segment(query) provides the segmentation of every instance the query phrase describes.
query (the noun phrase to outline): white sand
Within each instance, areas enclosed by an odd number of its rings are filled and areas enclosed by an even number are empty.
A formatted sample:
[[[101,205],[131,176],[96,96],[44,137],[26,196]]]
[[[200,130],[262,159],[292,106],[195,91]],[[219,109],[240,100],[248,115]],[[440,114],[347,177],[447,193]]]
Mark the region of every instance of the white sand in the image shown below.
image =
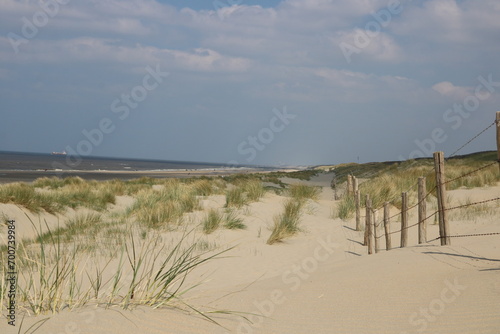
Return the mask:
[[[411,228],[408,248],[385,251],[385,240],[380,238],[380,253],[368,256],[366,248],[361,245],[364,233],[354,231],[354,220],[344,221],[330,218],[333,194],[327,185],[316,179],[324,186],[320,201],[310,202],[302,221],[303,232],[283,243],[270,246],[266,244],[273,216],[281,211],[282,197],[272,194],[246,208],[245,223],[248,229],[235,231],[219,230],[205,238],[222,248],[236,245],[226,258],[215,260],[195,270],[189,277],[190,282],[204,282],[186,296],[186,301],[203,310],[231,310],[231,315],[211,314],[224,328],[211,323],[200,316],[171,309],[152,309],[144,307],[131,311],[93,307],[53,315],[37,332],[38,333],[276,333],[500,333],[500,235],[463,238],[452,238],[452,246],[441,246],[437,240],[425,245],[417,245],[417,228]],[[492,213],[469,220],[463,220],[457,217],[450,223],[451,234],[500,232],[500,210],[494,201]],[[480,200],[498,196],[500,190],[500,186],[469,190],[457,190],[450,193],[455,203],[468,199]],[[213,197],[204,201],[204,207],[220,207],[223,198]],[[0,333],[17,333],[17,329],[7,325],[5,317],[0,323]],[[428,239],[438,237],[438,226],[429,224]],[[392,239],[393,247],[398,247],[400,235],[396,232]],[[8,214],[15,214],[16,207],[2,205],[1,210],[10,210]],[[25,326],[47,316],[25,319]],[[392,222],[392,231],[399,229],[399,222]],[[416,218],[414,213],[409,220],[411,225]],[[238,316],[239,312],[248,318],[250,322]]]

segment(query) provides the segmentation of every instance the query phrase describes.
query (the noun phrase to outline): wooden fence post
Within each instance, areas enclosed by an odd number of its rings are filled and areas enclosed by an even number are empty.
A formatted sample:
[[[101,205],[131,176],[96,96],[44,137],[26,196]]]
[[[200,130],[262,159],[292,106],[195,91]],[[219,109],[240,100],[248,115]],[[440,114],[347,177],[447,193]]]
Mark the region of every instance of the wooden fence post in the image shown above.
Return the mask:
[[[437,195],[438,204],[439,222],[439,226],[441,245],[450,245],[449,228],[447,219],[446,204],[445,206],[446,196],[445,178],[444,169],[444,153],[440,151],[441,152],[434,152],[435,175],[436,179]]]
[[[426,202],[425,198],[426,194],[426,178],[421,176],[418,180],[418,212],[419,240],[419,244],[426,243],[427,241],[426,229],[427,223],[425,219],[426,217]]]
[[[334,200],[339,200],[337,189],[337,178],[336,174],[334,174],[331,184],[332,189],[333,187],[334,195]]]
[[[496,128],[497,154],[499,170],[500,170],[500,111],[497,111],[496,114]]]
[[[402,199],[401,220],[401,248],[406,247],[407,247],[408,239],[408,202],[407,193],[403,191],[402,195]]]
[[[352,177],[353,176],[349,174],[347,177],[346,195],[347,196],[351,196],[352,186],[353,181]]]
[[[374,244],[372,238],[373,234],[371,228],[372,230],[372,226],[371,217],[372,217],[371,210],[371,201],[368,194],[367,196],[366,194],[366,219],[365,234],[366,244],[368,247],[368,254],[373,254],[374,250],[373,248]]]
[[[372,224],[373,228],[372,230],[373,232],[374,248],[375,253],[379,253],[378,252],[379,247],[378,246],[379,242],[377,232],[377,213],[375,210],[371,210],[372,212]]]
[[[391,241],[389,215],[389,202],[385,202],[384,205],[384,225],[385,233],[386,245],[386,249],[387,251],[391,249],[392,248]]]
[[[361,231],[361,224],[360,199],[360,193],[358,189],[355,194],[355,198],[356,214],[356,231]]]
[[[358,179],[354,176],[352,177],[353,181],[353,191],[352,193],[354,197],[356,193],[356,191],[360,190],[359,189],[358,182]]]

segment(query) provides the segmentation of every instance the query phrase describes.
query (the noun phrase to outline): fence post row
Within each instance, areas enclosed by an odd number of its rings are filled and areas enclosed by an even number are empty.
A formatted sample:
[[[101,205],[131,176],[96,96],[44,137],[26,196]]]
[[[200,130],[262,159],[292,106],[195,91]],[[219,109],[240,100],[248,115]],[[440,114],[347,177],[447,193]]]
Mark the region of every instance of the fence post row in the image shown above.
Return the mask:
[[[426,195],[426,178],[421,176],[418,180],[418,228],[419,228],[418,232],[419,244],[426,243],[427,241],[426,228],[427,224],[425,219],[426,217],[426,203],[425,199]]]
[[[444,162],[444,152],[440,151],[433,154],[434,161],[436,188],[436,194],[438,207],[437,214],[437,218],[439,222],[439,238],[442,246],[451,244],[449,224],[447,219],[446,196],[446,186]],[[379,249],[378,244],[376,210],[372,210],[369,195],[366,195],[366,208],[364,242],[363,245],[368,247],[368,254],[377,253]],[[418,182],[418,243],[422,244],[427,242],[427,214],[426,201],[427,193],[425,177],[419,177]],[[348,174],[347,185],[347,195],[354,194],[356,209],[356,230],[361,231],[360,214],[360,194],[356,177]],[[400,247],[407,247],[408,241],[408,194],[403,191],[402,196],[401,221],[401,240]],[[389,206],[389,202],[384,202],[384,216],[383,221],[385,233],[386,245],[386,250],[392,249],[391,240],[391,235],[389,217],[390,213]],[[500,111],[497,111],[495,120],[496,128],[496,136],[498,165],[500,170]],[[492,126],[492,123],[486,128],[480,134]],[[465,144],[470,143],[477,136]]]

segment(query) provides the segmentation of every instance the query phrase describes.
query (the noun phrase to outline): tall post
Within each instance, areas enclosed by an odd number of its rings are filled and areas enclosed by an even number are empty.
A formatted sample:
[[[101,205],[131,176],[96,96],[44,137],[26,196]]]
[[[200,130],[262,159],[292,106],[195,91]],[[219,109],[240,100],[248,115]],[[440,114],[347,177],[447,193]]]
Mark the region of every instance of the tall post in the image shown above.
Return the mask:
[[[347,177],[346,195],[347,196],[351,196],[352,186],[353,182],[352,175],[349,174]]]
[[[357,188],[359,188],[358,183],[358,179],[354,176],[352,176],[353,184],[353,189],[352,193],[355,197],[356,191],[360,190]]]
[[[377,232],[377,215],[376,211],[372,209],[372,222],[373,230],[372,228],[373,233],[374,247],[375,253],[379,253],[378,252],[379,247],[378,246],[379,242]]]
[[[408,241],[408,202],[407,193],[403,191],[402,195],[402,199],[401,220],[401,248],[406,247],[407,247]]]
[[[361,210],[360,199],[360,193],[358,189],[355,194],[355,198],[356,216],[356,231],[361,231],[361,215],[360,208]]]
[[[419,240],[419,244],[426,243],[427,241],[426,229],[427,223],[425,219],[426,217],[426,203],[425,199],[426,193],[426,178],[421,176],[418,180],[418,223],[419,230],[418,236]]]
[[[450,245],[449,229],[448,227],[446,207],[445,203],[446,197],[445,177],[444,170],[444,153],[440,151],[441,152],[434,152],[435,175],[436,179],[437,193],[438,206],[439,222],[439,226],[441,245]]]
[[[337,191],[337,177],[335,173],[334,172],[333,180],[332,178],[331,186],[334,192],[334,200],[339,200],[338,194]]]
[[[496,114],[496,128],[497,154],[499,170],[500,172],[500,111],[497,111]]]
[[[391,241],[390,229],[389,214],[389,202],[385,202],[384,205],[384,225],[385,233],[386,245],[386,249],[387,251],[391,249],[392,248]]]
[[[368,254],[373,254],[374,250],[374,243],[372,237],[373,237],[371,217],[372,217],[371,208],[371,201],[368,194],[367,196],[366,194],[366,226],[365,233],[366,243],[368,247]]]

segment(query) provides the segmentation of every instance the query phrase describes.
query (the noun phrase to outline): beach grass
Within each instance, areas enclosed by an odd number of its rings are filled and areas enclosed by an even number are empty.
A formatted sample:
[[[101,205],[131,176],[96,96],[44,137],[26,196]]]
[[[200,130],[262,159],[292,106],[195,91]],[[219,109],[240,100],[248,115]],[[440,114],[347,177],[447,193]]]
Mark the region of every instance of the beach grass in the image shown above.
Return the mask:
[[[296,200],[300,201],[309,199],[314,200],[318,200],[321,189],[318,187],[310,186],[302,184],[293,184],[288,187],[287,191],[288,195]]]
[[[159,233],[151,233],[145,239],[138,237],[140,231],[135,228],[128,228],[122,233],[123,241],[120,245],[111,245],[116,250],[112,253],[82,251],[80,243],[99,240],[99,235],[88,239],[69,242],[64,233],[48,228],[47,222],[36,222],[30,221],[38,236],[28,243],[21,241],[18,247],[18,294],[17,307],[18,311],[34,315],[54,313],[87,305],[97,305],[127,309],[143,305],[154,307],[186,307],[191,311],[196,309],[181,301],[183,293],[195,287],[186,283],[186,276],[202,264],[215,258],[229,250],[213,251],[212,247],[206,251],[201,251],[197,241],[193,238],[192,231],[185,231],[172,243],[167,243]],[[65,231],[81,235],[93,224],[100,222],[101,218],[98,214],[90,214],[73,218]],[[0,256],[0,310],[8,305],[6,276],[8,271],[5,251]],[[201,312],[209,321],[215,321]],[[47,228],[47,232],[41,233],[43,227]]]
[[[216,209],[210,209],[206,214],[201,223],[202,229],[204,233],[208,234],[212,233],[221,227],[228,229],[243,229],[247,226],[243,224],[243,220],[239,217],[237,211],[231,208],[229,208],[222,212]]]
[[[351,218],[356,209],[355,202],[354,198],[350,196],[344,196],[338,203],[336,208],[334,211],[333,218],[339,218],[343,220],[347,220],[347,219]]]
[[[280,242],[284,239],[291,236],[295,234],[300,230],[299,225],[302,212],[301,211],[305,202],[291,198],[285,201],[284,205],[284,209],[282,213],[278,215],[273,218],[274,225],[270,235],[267,241],[267,244],[271,245],[275,243]]]

